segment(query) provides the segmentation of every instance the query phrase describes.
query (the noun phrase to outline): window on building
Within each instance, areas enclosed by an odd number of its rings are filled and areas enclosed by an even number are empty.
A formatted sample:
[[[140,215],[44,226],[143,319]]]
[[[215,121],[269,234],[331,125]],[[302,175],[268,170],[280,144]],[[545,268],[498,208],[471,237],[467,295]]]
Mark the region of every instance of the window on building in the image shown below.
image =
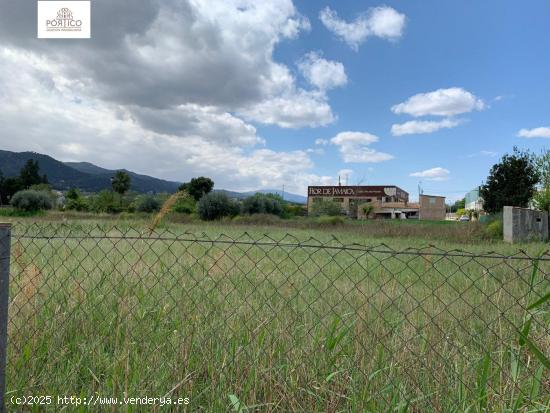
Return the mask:
[[[436,203],[436,199],[434,198],[429,198],[429,204],[431,205],[435,205]]]

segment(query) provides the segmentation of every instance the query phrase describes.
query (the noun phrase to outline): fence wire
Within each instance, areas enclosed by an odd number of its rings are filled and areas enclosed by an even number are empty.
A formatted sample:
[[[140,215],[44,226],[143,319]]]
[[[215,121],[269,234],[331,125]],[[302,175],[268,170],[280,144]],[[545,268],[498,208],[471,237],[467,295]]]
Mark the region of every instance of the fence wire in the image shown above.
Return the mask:
[[[378,412],[549,411],[550,381],[546,367],[550,346],[547,294],[550,268],[550,253],[532,256],[520,250],[510,255],[447,250],[433,246],[395,250],[387,245],[342,244],[337,238],[301,240],[291,235],[277,237],[244,233],[238,236],[195,234],[166,229],[147,231],[122,225],[15,224],[12,232],[8,333],[7,384],[6,400],[9,408],[10,396],[47,395],[79,395],[90,400],[97,396],[189,398],[189,405],[133,407],[137,411],[336,412]],[[39,407],[37,411],[61,409],[53,405]]]

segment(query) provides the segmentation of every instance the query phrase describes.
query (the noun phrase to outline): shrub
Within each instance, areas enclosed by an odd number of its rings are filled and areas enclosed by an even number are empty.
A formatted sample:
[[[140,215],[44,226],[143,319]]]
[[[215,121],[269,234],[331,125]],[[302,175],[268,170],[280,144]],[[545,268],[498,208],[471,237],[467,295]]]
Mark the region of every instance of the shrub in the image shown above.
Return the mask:
[[[65,195],[66,199],[76,199],[80,198],[81,195],[79,190],[75,188],[70,188]]]
[[[19,210],[30,212],[32,211],[47,210],[52,208],[52,201],[50,196],[47,192],[32,190],[24,190],[18,192],[14,194],[10,202],[13,207]]]
[[[543,211],[550,212],[550,188],[542,188],[534,194],[533,200],[536,207],[541,210]]]
[[[283,206],[280,200],[267,194],[258,193],[254,195],[247,198],[243,201],[242,208],[242,212],[245,214],[270,214],[280,216],[282,216],[284,212]]]
[[[362,206],[362,210],[365,215],[366,218],[368,219],[371,214],[372,214],[374,210],[374,206],[370,203]]]
[[[81,197],[76,197],[78,198],[68,198],[65,203],[65,210],[86,211],[88,210],[88,205],[85,199]]]
[[[298,204],[286,204],[284,208],[285,210],[285,214],[289,217],[302,216],[306,216],[307,214],[307,209],[304,205]]]
[[[105,212],[110,213],[116,213],[121,212],[123,208],[122,203],[122,199],[120,195],[112,191],[104,190],[90,198],[90,210],[97,213]]]
[[[173,213],[174,212],[188,214],[193,214],[196,210],[196,203],[195,199],[191,196],[187,194],[187,195],[179,197],[176,202],[172,208]]]
[[[161,206],[159,199],[153,196],[147,196],[138,200],[137,204],[136,209],[139,212],[143,212],[150,213],[155,212],[160,210]]]
[[[496,219],[486,225],[486,231],[488,235],[492,238],[498,239],[502,239],[503,235],[503,221],[500,219]]]
[[[340,203],[332,201],[323,200],[314,203],[312,207],[312,215],[316,216],[320,216],[324,215],[329,216],[337,216],[342,215],[342,207]]]
[[[229,216],[236,216],[239,212],[239,204],[235,201],[229,198],[226,194],[215,192],[213,193],[208,193],[201,198],[197,204],[197,210],[199,217],[203,220],[214,220]]]

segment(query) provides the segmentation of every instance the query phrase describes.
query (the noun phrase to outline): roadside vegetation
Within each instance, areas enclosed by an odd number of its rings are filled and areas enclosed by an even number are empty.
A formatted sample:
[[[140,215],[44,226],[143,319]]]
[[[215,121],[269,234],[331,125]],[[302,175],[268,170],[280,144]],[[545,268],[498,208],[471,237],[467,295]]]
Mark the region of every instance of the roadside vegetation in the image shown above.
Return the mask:
[[[190,398],[193,410],[246,412],[251,411],[548,412],[550,388],[545,377],[550,346],[545,327],[544,290],[550,270],[548,261],[507,259],[518,254],[517,247],[502,242],[502,223],[497,206],[484,222],[346,219],[336,203],[316,204],[312,216],[305,216],[305,206],[289,203],[276,194],[257,194],[241,201],[214,190],[213,180],[199,176],[182,185],[176,194],[134,194],[124,170],[113,176],[111,189],[89,194],[73,189],[61,194],[48,186],[37,165],[27,165],[19,179],[27,183],[9,196],[10,208],[0,208],[1,219],[14,222],[7,385],[8,394],[94,394],[165,395]],[[527,206],[548,189],[537,161],[515,162],[524,154],[513,153],[492,169],[500,174],[510,165],[536,166],[529,198],[518,201]],[[521,253],[536,258],[548,245],[536,243],[525,245]]]
[[[364,210],[367,220],[351,220],[342,215],[340,203],[328,201],[315,203],[308,217],[304,205],[290,203],[277,194],[257,194],[244,199],[231,199],[224,192],[214,191],[215,183],[208,177],[196,177],[181,185],[174,200],[165,214],[164,221],[191,225],[199,222],[220,221],[226,226],[284,228],[288,230],[305,229],[317,229],[349,231],[373,238],[395,237],[423,239],[463,243],[498,242],[502,237],[502,220],[500,211],[511,193],[515,193],[514,202],[522,207],[533,203],[542,208],[550,208],[545,202],[550,186],[550,174],[545,172],[550,165],[550,155],[546,153],[538,157],[514,148],[514,153],[506,155],[492,168],[486,184],[482,189],[488,199],[487,208],[491,210],[490,214],[480,215],[478,211],[466,211],[464,199],[458,201],[448,208],[459,217],[465,215],[473,222],[465,223],[448,222],[386,221],[372,219],[372,210]],[[0,217],[33,217],[43,220],[71,219],[76,220],[94,220],[143,221],[159,211],[171,194],[141,194],[131,191],[131,178],[125,171],[118,171],[112,178],[112,188],[95,193],[83,193],[75,187],[65,192],[54,191],[47,183],[47,177],[41,175],[38,163],[29,160],[16,178],[0,178],[0,190],[4,206],[8,200],[11,207],[0,208]],[[519,186],[527,188],[520,194],[514,189]]]

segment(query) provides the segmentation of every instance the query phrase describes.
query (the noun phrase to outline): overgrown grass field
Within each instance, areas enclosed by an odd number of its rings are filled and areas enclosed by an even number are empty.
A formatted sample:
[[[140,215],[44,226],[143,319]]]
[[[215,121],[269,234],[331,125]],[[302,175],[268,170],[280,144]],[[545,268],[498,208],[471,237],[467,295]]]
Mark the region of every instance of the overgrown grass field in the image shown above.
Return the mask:
[[[548,308],[525,309],[547,292],[550,261],[524,259],[527,255],[536,256],[544,245],[512,246],[500,243],[465,245],[461,239],[445,241],[445,237],[374,233],[337,226],[318,228],[282,228],[250,224],[166,224],[150,233],[144,221],[20,222],[13,227],[7,375],[8,399],[11,395],[150,396],[190,397],[187,411],[240,412],[358,412],[407,411],[414,412],[549,411],[550,385],[548,373],[536,351],[549,355]],[[128,406],[127,411],[182,411],[184,407]],[[518,333],[531,318],[527,342]],[[66,411],[90,411],[84,406]],[[43,405],[30,411],[48,410]],[[452,232],[456,227],[438,226]],[[112,412],[120,408],[103,407]]]

